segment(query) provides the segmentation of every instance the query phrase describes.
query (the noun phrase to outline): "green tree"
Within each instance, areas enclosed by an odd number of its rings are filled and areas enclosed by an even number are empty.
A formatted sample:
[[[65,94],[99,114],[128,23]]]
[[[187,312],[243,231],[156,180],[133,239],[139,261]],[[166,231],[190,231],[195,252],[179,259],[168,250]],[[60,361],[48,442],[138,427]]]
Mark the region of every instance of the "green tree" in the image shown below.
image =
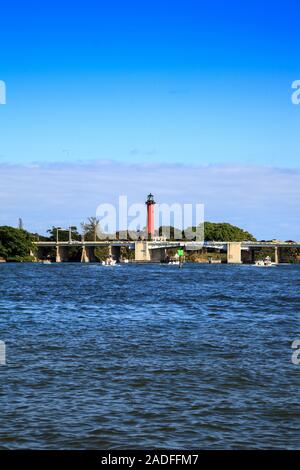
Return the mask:
[[[69,239],[69,229],[62,229],[61,227],[57,227],[53,226],[52,228],[47,230],[47,233],[49,233],[49,239],[52,241],[57,241],[57,237],[59,241],[68,241]],[[71,226],[71,234],[72,240],[77,240],[77,241],[81,240],[81,235],[77,232],[77,227],[73,226],[72,228]]]
[[[107,246],[104,246],[100,247],[96,247],[94,250],[94,256],[100,261],[104,261],[108,258],[109,254],[109,247]]]
[[[81,223],[82,231],[83,231],[84,239],[88,241],[97,241],[97,233],[100,229],[100,222],[98,218],[96,217],[89,217],[87,223]]]
[[[35,246],[33,243],[33,236],[28,232],[22,229],[18,229],[13,227],[7,226],[0,226],[0,256],[8,261],[33,261],[33,257],[31,253],[35,253]]]
[[[120,250],[120,254],[121,258],[131,260],[133,260],[135,256],[135,254],[134,250],[132,250],[125,246],[122,246]]]
[[[228,223],[220,223],[204,222],[204,239],[207,241],[254,241],[256,240],[253,235],[246,231],[236,226],[232,225]],[[175,227],[171,226],[160,226],[159,229],[159,236],[167,236],[167,238],[171,240],[182,239],[184,240],[186,237],[191,240],[191,237],[196,230],[196,227],[188,227],[183,231]]]
[[[256,240],[253,235],[246,231],[236,226],[232,225],[228,223],[220,223],[204,222],[204,237],[206,241],[254,241]]]
[[[165,237],[169,240],[176,240],[183,239],[184,236],[183,231],[173,226],[160,226],[158,230],[159,237],[160,236]]]
[[[57,242],[57,238],[59,242],[63,241],[68,242],[69,240],[69,229],[63,229],[59,227],[54,227],[54,226],[46,231],[49,233],[49,240]],[[77,246],[72,246],[68,246],[68,257],[69,261],[80,261],[81,255],[81,248]],[[72,241],[81,241],[81,236],[77,230],[77,227],[73,226],[71,229],[71,237]],[[55,258],[55,247],[49,250],[48,254],[51,258]]]

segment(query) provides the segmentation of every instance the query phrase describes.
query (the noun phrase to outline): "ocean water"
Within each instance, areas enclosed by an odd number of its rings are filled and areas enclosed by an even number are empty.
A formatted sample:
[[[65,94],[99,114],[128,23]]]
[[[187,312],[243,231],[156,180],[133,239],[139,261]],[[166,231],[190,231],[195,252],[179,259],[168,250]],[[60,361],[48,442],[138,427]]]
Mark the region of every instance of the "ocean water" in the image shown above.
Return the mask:
[[[260,268],[241,266],[186,264],[182,270],[175,266],[153,265],[126,265],[118,267],[104,267],[93,264],[1,264],[0,269],[0,340],[5,341],[7,364],[0,366],[0,449],[91,449],[170,448],[193,449],[300,448],[300,366],[292,363],[291,341],[300,338],[300,266],[281,266],[274,268]]]

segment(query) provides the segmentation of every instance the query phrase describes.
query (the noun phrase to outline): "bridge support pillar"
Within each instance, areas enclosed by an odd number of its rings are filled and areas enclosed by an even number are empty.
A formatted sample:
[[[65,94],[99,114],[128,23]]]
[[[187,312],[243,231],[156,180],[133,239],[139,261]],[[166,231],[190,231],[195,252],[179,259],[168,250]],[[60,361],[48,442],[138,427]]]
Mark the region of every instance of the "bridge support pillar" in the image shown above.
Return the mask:
[[[231,264],[235,263],[236,264],[240,264],[241,262],[241,243],[239,242],[228,242],[227,245],[227,263],[231,263]]]
[[[83,263],[90,262],[90,259],[88,255],[88,251],[86,247],[87,246],[83,246],[82,248],[81,261]]]
[[[279,247],[275,247],[275,258],[274,260],[276,264],[279,264],[281,261],[280,253],[280,249]]]
[[[61,262],[61,257],[60,248],[57,244],[56,247],[56,262],[59,263]]]
[[[67,260],[67,258],[64,247],[62,247],[58,245],[56,245],[56,262],[59,263]]]
[[[112,256],[116,261],[119,261],[120,259],[120,247],[118,246],[114,246],[110,244],[108,246],[108,256]]]
[[[149,248],[148,243],[147,241],[136,241],[135,244],[135,261],[151,261],[151,256]]]
[[[109,257],[112,256],[113,252],[112,254],[112,245],[109,244],[107,248],[108,248],[108,255]]]
[[[38,258],[37,253],[36,253],[32,250],[30,250],[30,255],[36,263],[38,260]]]

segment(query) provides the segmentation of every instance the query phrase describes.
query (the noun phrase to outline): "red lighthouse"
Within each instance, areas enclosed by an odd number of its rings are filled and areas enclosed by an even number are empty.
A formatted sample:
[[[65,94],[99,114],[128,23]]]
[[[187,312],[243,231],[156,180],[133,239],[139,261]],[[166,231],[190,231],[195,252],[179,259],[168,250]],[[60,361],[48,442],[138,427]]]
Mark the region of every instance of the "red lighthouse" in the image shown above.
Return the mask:
[[[148,239],[151,240],[154,235],[154,204],[155,206],[154,196],[150,193],[147,197],[146,203],[147,207],[147,229]]]

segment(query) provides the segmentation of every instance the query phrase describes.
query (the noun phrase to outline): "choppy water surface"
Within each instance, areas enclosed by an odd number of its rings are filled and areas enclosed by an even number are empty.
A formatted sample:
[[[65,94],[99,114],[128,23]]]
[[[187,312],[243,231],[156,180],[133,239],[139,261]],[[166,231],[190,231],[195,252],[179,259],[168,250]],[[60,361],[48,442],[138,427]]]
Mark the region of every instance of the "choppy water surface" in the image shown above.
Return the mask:
[[[7,366],[0,366],[0,401],[1,405],[0,448],[28,448],[81,449],[177,447],[184,448],[300,448],[300,367],[291,363],[291,342],[300,336],[299,320],[300,300],[300,266],[283,266],[268,269],[242,266],[187,265],[181,270],[174,266],[153,265],[110,267],[74,264],[1,264],[0,269],[0,339],[7,343]]]

